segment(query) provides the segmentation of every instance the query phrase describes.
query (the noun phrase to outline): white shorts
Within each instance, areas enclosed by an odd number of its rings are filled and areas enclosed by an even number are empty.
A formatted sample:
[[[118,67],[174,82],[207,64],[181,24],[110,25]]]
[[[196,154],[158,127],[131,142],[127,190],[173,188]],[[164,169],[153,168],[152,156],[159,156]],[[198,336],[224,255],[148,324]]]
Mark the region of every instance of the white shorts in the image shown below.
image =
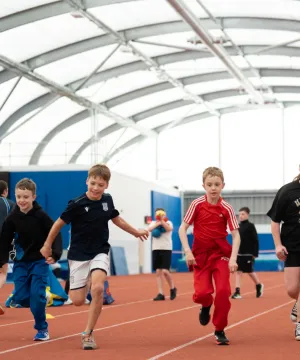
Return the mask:
[[[109,255],[102,253],[95,256],[92,260],[86,261],[81,261],[69,260],[70,278],[70,290],[80,289],[86,286],[89,280],[92,271],[98,269],[102,270],[108,274],[109,266]]]

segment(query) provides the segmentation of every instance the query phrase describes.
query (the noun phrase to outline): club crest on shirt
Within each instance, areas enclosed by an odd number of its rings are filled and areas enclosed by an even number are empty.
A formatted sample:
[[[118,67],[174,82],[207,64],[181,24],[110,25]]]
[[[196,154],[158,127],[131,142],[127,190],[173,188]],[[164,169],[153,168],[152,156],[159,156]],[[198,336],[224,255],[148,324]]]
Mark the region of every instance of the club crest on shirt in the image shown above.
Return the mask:
[[[108,204],[106,203],[102,203],[103,209],[104,211],[108,211]]]

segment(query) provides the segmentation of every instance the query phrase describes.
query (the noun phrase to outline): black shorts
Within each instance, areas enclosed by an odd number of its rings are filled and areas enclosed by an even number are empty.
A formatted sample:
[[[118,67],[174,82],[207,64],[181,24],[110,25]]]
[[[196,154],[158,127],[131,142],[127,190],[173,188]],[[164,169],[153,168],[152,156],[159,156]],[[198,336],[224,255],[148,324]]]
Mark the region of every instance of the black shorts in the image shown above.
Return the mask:
[[[300,252],[296,252],[298,251],[294,252],[288,252],[287,257],[284,263],[284,267],[300,267]]]
[[[238,271],[245,273],[250,273],[254,272],[254,259],[252,255],[238,255],[237,257]]]
[[[153,270],[161,269],[165,269],[169,270],[171,266],[172,250],[153,250],[152,252],[152,256]]]

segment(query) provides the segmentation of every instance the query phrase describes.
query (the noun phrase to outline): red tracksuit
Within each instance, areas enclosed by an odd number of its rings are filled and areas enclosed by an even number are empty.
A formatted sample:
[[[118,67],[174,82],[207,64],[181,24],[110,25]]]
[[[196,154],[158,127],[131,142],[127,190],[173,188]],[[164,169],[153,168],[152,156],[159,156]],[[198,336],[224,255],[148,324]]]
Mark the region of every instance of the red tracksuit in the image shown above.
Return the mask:
[[[205,307],[210,306],[214,301],[214,312],[212,321],[217,331],[224,330],[228,323],[228,315],[231,305],[229,298],[231,294],[230,283],[229,279],[230,275],[228,263],[231,253],[231,247],[226,238],[228,224],[231,231],[239,227],[233,208],[220,197],[218,203],[214,205],[207,202],[206,194],[192,202],[184,218],[184,222],[193,225],[194,243],[193,241],[192,251],[197,264],[193,267],[194,275],[194,288],[193,301],[200,304]],[[212,295],[214,292],[213,279],[215,283],[215,301]]]

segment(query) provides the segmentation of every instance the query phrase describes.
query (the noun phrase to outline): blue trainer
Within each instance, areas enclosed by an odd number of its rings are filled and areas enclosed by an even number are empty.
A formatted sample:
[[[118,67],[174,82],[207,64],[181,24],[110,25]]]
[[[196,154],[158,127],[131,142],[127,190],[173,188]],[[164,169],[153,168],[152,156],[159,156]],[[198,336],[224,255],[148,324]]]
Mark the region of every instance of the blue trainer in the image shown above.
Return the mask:
[[[39,330],[35,336],[33,340],[36,341],[46,341],[50,339],[50,337],[48,331],[49,330]]]

